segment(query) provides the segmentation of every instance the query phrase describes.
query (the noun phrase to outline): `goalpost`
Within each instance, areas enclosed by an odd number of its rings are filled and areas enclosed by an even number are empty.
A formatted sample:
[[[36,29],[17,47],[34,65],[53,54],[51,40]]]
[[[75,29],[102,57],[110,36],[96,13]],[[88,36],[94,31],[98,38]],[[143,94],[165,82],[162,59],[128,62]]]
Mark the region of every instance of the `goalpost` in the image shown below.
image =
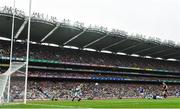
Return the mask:
[[[31,10],[31,0],[29,0],[29,8],[28,25],[28,32],[26,44],[27,44],[26,51],[26,53],[25,60],[21,61],[14,60],[13,57],[14,39],[14,32],[15,14],[15,0],[13,2],[13,8],[12,23],[11,40],[10,56],[9,60],[10,62],[9,67],[7,71],[1,74],[0,75],[0,104],[4,103],[17,102],[22,102],[26,104],[27,100],[27,87],[28,71],[29,53],[29,48],[30,34]]]

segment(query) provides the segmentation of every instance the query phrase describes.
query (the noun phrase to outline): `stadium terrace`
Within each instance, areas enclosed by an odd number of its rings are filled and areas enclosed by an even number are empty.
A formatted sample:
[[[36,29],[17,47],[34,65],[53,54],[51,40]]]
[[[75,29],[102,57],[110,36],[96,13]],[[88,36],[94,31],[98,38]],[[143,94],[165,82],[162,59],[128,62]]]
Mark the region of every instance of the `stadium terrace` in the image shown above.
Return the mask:
[[[27,65],[26,50],[28,30],[28,18],[22,10],[15,9],[14,30],[14,39],[11,41],[12,21],[13,11],[11,7],[6,7],[0,8],[0,36],[6,40],[0,40],[0,103],[29,101],[27,104],[7,105],[0,105],[0,108],[16,107],[17,108],[25,107],[38,108],[48,108],[52,107],[61,108],[77,108],[81,107],[86,108],[121,108],[132,108],[133,105],[136,108],[162,108],[166,107],[171,108],[179,108],[180,86],[180,46],[169,40],[165,41],[152,37],[145,39],[143,35],[130,35],[126,32],[121,30],[116,30],[108,31],[107,28],[89,25],[89,27],[85,27],[83,23],[77,22],[71,25],[69,20],[63,20],[59,22],[56,17],[43,16],[43,14],[35,13],[32,14],[31,19],[30,44],[28,66]],[[13,41],[12,60],[10,56],[11,52],[11,44]],[[28,71],[27,78],[25,72]],[[27,84],[24,82],[28,79]],[[27,91],[23,89],[27,88]]]

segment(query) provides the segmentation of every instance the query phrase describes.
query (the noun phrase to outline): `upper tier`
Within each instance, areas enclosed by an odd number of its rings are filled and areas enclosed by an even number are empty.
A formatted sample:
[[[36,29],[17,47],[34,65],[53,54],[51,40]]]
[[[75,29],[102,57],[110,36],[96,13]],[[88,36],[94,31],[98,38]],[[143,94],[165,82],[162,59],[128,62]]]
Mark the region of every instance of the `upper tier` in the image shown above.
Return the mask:
[[[74,46],[81,49],[91,49],[99,51],[108,51],[114,53],[123,53],[127,55],[132,55],[137,54],[135,55],[157,58],[169,59],[180,60],[180,45],[175,43],[175,42],[170,40],[166,40],[162,41],[161,39],[153,37],[145,38],[144,35],[137,34],[135,35],[129,34],[124,31],[115,29],[109,30],[106,28],[91,25],[86,27],[81,22],[76,22],[73,24],[68,20],[63,19],[62,21],[57,21],[54,16],[49,19],[45,17],[43,17],[44,15],[37,13],[33,13],[31,17],[31,23],[30,40],[39,43],[51,43],[55,44],[59,46]],[[26,40],[27,38],[28,23],[27,16],[21,10],[15,9],[15,18],[14,33],[15,39],[22,40]],[[11,38],[12,22],[12,8],[8,7],[0,8],[0,37]]]
[[[110,54],[97,52],[93,52],[81,50],[68,49],[64,48],[55,47],[40,45],[35,44],[31,44],[30,47],[30,58],[33,59],[44,59],[57,61],[64,62],[68,62],[79,63],[88,64],[107,65],[113,66],[128,67],[142,68],[151,69],[167,70],[174,71],[180,71],[180,62],[176,61],[177,62],[161,60],[143,58],[139,57],[125,56],[114,54]],[[14,46],[14,52],[13,50],[14,55],[12,56],[17,57],[21,57],[25,56],[26,51],[25,50],[26,46],[22,43],[15,43]],[[10,46],[10,42],[6,41],[0,41],[0,56],[9,56]]]

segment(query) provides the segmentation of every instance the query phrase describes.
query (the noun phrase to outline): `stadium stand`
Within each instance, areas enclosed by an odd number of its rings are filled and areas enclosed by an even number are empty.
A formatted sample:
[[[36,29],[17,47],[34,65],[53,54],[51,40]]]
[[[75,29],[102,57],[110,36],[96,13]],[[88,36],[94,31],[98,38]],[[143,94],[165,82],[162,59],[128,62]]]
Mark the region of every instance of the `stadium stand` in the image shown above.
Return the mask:
[[[65,20],[62,23],[58,22],[53,18],[47,21],[42,18],[38,18],[38,13],[34,13],[32,17],[32,22],[30,52],[28,84],[28,99],[51,99],[55,97],[59,99],[70,99],[72,94],[71,93],[73,88],[77,87],[79,84],[83,84],[83,99],[91,99],[136,98],[142,97],[139,92],[139,88],[141,87],[145,90],[145,94],[150,96],[157,95],[162,95],[162,82],[166,82],[168,85],[168,96],[176,96],[177,92],[179,93],[180,89],[179,85],[180,81],[180,62],[178,61],[180,54],[179,53],[180,48],[172,42],[173,43],[163,43],[156,40],[147,40],[134,36],[128,36],[126,32],[122,31],[117,31],[109,32],[104,28],[99,29],[91,27],[86,28],[81,25],[77,24],[74,26],[68,24]],[[24,29],[14,40],[13,60],[19,61],[23,61],[26,54],[25,37],[27,34],[26,30],[28,25],[23,26],[26,22],[24,12],[16,9],[15,30],[16,34],[21,26]],[[0,12],[0,36],[6,38],[10,38],[12,10],[5,6]],[[3,73],[7,69],[9,65],[10,45],[10,41],[4,40],[0,40],[0,73]],[[12,93],[11,100],[23,98],[23,84],[20,80],[16,79],[11,84]],[[89,51],[82,49],[87,47],[97,50],[95,51]],[[21,78],[21,75],[15,74],[11,78]],[[55,27],[56,31],[48,36],[48,31],[52,31]],[[64,46],[74,46],[79,48],[77,49],[68,48]],[[113,53],[102,53],[101,50],[107,50]],[[168,61],[167,58],[175,58],[177,61]],[[137,57],[130,56],[135,53],[141,55]],[[127,55],[119,55],[118,52],[122,52]],[[154,58],[158,57],[164,58],[160,60]],[[153,58],[144,58],[149,55]],[[58,46],[52,46],[52,44],[58,44]]]
[[[35,59],[55,60],[61,62],[67,62],[76,63],[89,64],[104,65],[111,66],[130,67],[138,68],[151,69],[169,70],[172,71],[179,71],[180,69],[179,67],[180,63],[178,62],[174,62],[161,60],[149,59],[136,57],[126,56],[117,55],[102,53],[85,51],[81,50],[77,50],[61,48],[57,48],[39,45],[31,45],[30,52],[30,58]],[[25,49],[23,52],[23,44],[18,43],[16,47],[15,45],[15,52],[14,56],[18,58],[18,57],[22,57],[24,56],[26,52]],[[10,43],[6,42],[7,43],[3,43],[1,40],[1,46],[2,56],[9,56],[10,47]]]

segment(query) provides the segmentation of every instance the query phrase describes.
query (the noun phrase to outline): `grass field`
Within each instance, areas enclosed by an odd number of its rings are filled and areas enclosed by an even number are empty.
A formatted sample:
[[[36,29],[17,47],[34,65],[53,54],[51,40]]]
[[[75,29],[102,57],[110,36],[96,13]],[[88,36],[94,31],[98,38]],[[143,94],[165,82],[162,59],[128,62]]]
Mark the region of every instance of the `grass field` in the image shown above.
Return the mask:
[[[170,108],[168,109],[176,108],[180,108],[180,99],[176,98],[171,98],[162,100],[157,100],[139,99],[131,99],[113,100],[83,100],[79,102],[76,101],[74,102],[66,100],[64,101],[41,101],[29,102],[26,104],[8,104],[0,105],[0,109],[5,108],[22,108],[35,109],[39,108],[43,109],[52,108],[62,108],[60,109],[70,108],[74,109],[81,108],[86,109],[103,108],[137,108],[135,109],[144,108],[148,109],[163,108]]]

